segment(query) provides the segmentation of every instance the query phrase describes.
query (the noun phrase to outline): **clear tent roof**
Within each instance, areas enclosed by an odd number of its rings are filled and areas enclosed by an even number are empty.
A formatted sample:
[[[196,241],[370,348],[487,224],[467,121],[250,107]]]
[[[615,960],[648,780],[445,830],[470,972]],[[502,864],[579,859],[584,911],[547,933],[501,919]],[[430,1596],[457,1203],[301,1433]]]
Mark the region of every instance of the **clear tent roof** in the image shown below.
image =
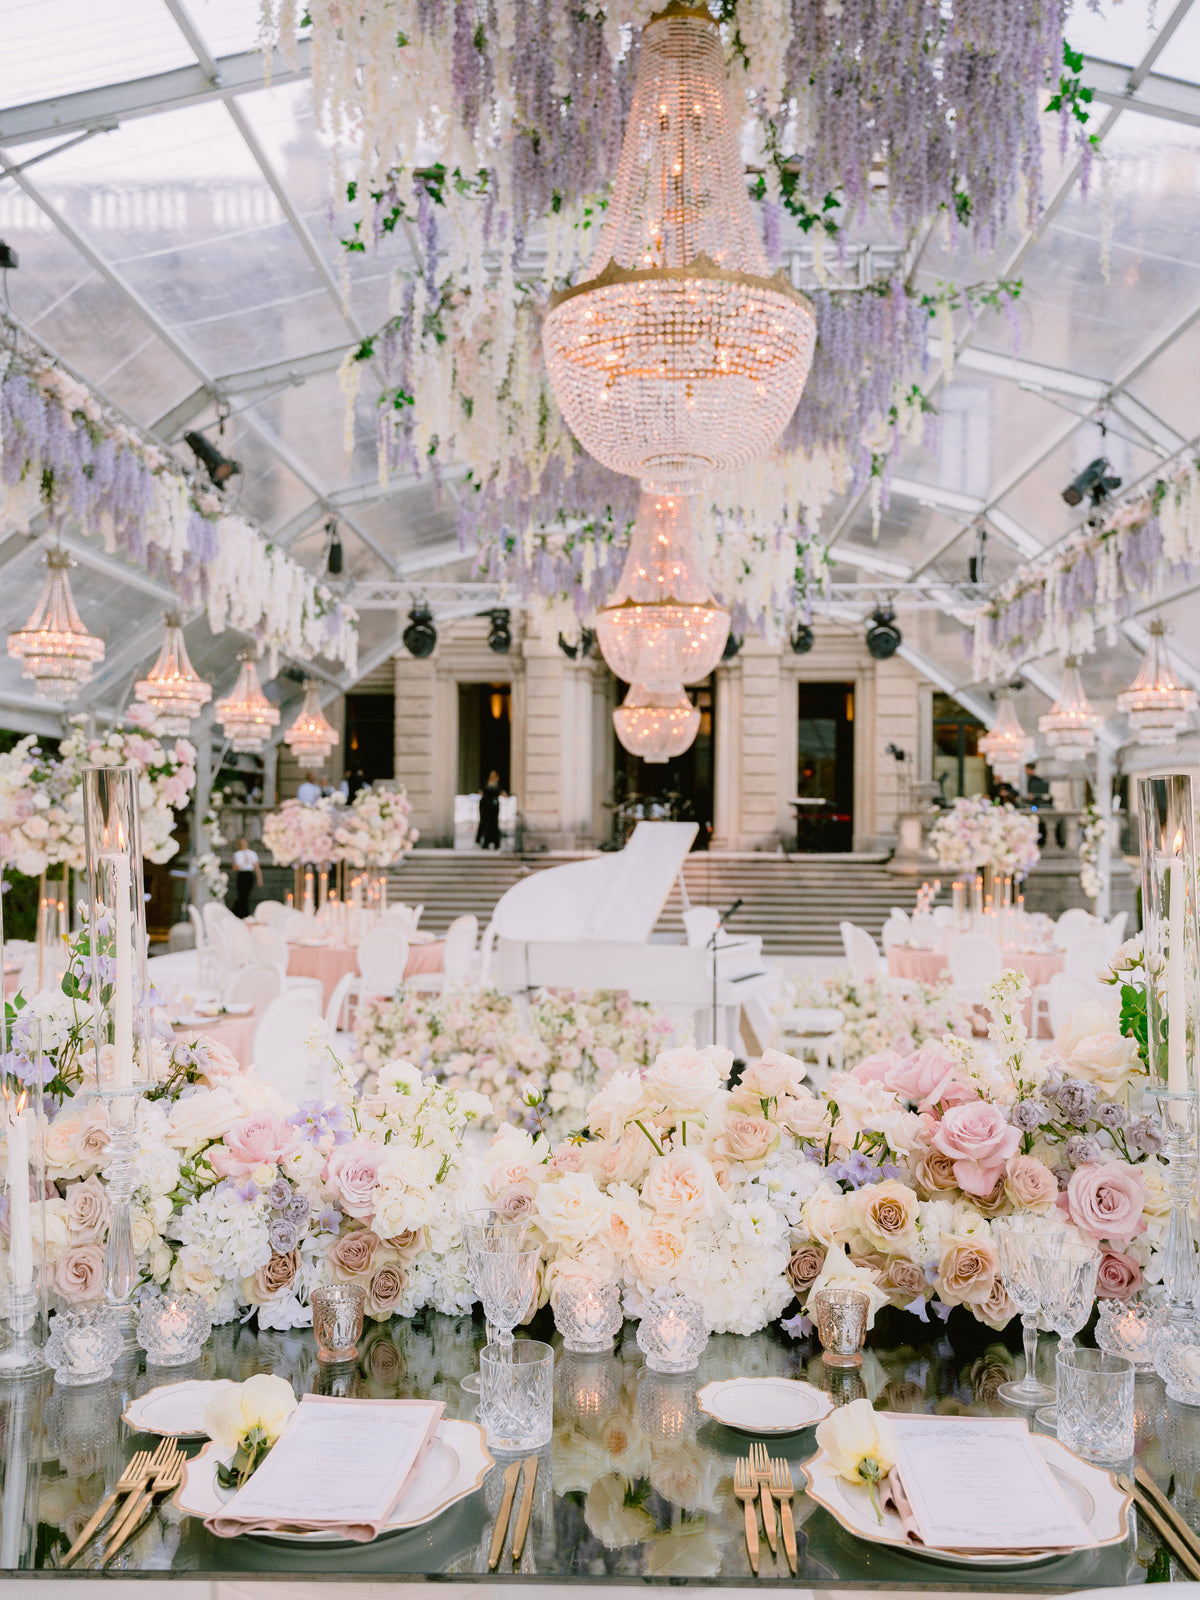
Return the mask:
[[[346,454],[337,368],[346,350],[386,319],[389,282],[407,247],[398,233],[384,255],[343,258],[329,144],[315,129],[305,63],[264,83],[253,0],[0,0],[0,234],[21,256],[7,283],[11,311],[26,327],[190,463],[181,434],[199,426],[243,465],[237,505],[310,567],[323,566],[329,518],[336,516],[345,546],[347,583],[461,583],[472,570],[457,541],[453,474],[440,484],[400,479],[378,487],[370,379],[356,407],[354,449]],[[1101,142],[1085,198],[1075,152],[1060,158],[1056,118],[1045,118],[1048,205],[1039,228],[1006,237],[987,260],[976,260],[934,226],[915,256],[918,284],[1020,277],[1016,322],[994,311],[956,317],[954,371],[937,382],[937,449],[909,446],[898,459],[876,539],[867,495],[846,496],[826,509],[820,532],[832,541],[837,579],[886,586],[911,577],[963,581],[982,517],[989,533],[987,577],[997,580],[1080,524],[1060,489],[1102,449],[1126,484],[1153,472],[1200,434],[1200,0],[1103,0],[1099,12],[1076,0],[1066,36],[1085,56],[1084,79],[1097,91],[1090,124]],[[157,654],[164,590],[115,560],[82,551],[74,586],[84,620],[108,641],[108,659],[83,703],[111,711]],[[935,609],[901,609],[907,648],[941,686],[991,717],[988,696],[973,687],[961,623]],[[1115,695],[1135,674],[1144,639],[1136,619],[1084,665],[1085,684],[1098,709],[1115,720]],[[38,593],[37,550],[0,545],[7,568],[0,609],[5,630],[22,624]],[[1200,600],[1163,596],[1174,657],[1200,687]],[[212,637],[201,618],[187,632],[193,662],[225,693],[235,672],[236,637]],[[366,671],[394,651],[406,617],[384,607],[363,610],[360,659]],[[0,662],[0,721],[41,726],[15,662]],[[1030,727],[1057,687],[1062,664],[1049,658],[1029,669],[1018,711]],[[231,412],[218,439],[218,401]]]

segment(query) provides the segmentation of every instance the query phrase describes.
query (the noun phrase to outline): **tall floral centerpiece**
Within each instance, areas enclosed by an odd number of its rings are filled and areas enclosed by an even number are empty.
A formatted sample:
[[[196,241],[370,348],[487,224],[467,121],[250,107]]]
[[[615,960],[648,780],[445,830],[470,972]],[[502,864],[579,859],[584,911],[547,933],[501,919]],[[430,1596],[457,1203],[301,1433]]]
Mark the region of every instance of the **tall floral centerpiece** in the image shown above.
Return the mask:
[[[958,876],[979,871],[985,876],[985,897],[993,875],[1004,874],[1019,879],[1026,878],[1040,859],[1037,817],[1006,803],[996,803],[983,796],[957,799],[949,810],[942,812],[929,830],[928,844],[942,868]]]

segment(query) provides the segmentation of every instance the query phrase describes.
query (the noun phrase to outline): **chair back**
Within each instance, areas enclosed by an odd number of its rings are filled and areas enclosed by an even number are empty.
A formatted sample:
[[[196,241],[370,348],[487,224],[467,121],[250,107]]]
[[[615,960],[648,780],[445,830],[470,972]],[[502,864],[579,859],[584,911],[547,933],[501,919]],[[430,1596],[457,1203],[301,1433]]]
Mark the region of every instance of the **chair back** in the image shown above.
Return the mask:
[[[1063,971],[1069,976],[1094,987],[1100,983],[1100,973],[1108,968],[1111,956],[1108,939],[1101,934],[1093,933],[1070,944],[1065,950]]]
[[[268,927],[273,926],[276,918],[287,909],[283,902],[271,899],[265,899],[258,902],[254,909],[254,916],[257,923]]]
[[[444,980],[447,985],[465,982],[469,974],[478,931],[478,920],[472,913],[457,917],[451,924],[444,940],[443,961]]]
[[[494,923],[489,920],[480,942],[478,977],[479,988],[485,989],[489,987],[491,975],[491,967],[496,936]]]
[[[206,928],[212,933],[213,939],[227,973],[251,964],[254,958],[249,931],[240,919],[236,917],[220,902],[209,902],[204,908],[203,914]]]
[[[285,908],[282,915],[277,915],[272,924],[271,930],[283,938],[285,942],[292,940],[298,940],[315,930],[315,919],[309,920],[302,911]]]
[[[223,998],[226,1005],[251,1004],[255,1015],[262,1015],[268,1007],[282,992],[282,976],[275,966],[269,965],[255,965],[238,970],[226,984]]]
[[[1052,1032],[1056,1037],[1065,1027],[1072,1013],[1081,1006],[1095,1004],[1099,998],[1094,987],[1064,971],[1055,974],[1049,979],[1048,989],[1049,1019]]]
[[[867,931],[848,921],[842,921],[839,925],[845,953],[857,979],[862,981],[878,976],[880,964],[880,955],[873,939]]]
[[[256,965],[272,966],[278,970],[281,976],[286,975],[289,957],[287,941],[274,927],[256,927],[250,930],[250,937]]]
[[[1111,918],[1106,927],[1110,957],[1115,955],[1124,939],[1128,912],[1122,911]]]
[[[358,969],[364,981],[373,988],[395,989],[403,979],[409,951],[409,940],[399,931],[382,922],[361,938],[357,947],[357,959]]]
[[[1085,936],[1094,923],[1091,916],[1084,908],[1071,908],[1061,914],[1055,926],[1055,943],[1061,950],[1066,950],[1077,940]]]
[[[305,1098],[315,1085],[318,1075],[309,1059],[305,1041],[320,1013],[320,1006],[315,994],[307,990],[294,990],[282,994],[267,1005],[260,1017],[254,1039],[254,1069],[260,1078],[294,1101]]]
[[[195,946],[196,951],[203,951],[209,943],[208,934],[202,917],[198,909],[190,903],[187,907],[188,918],[194,932]]]
[[[994,940],[983,934],[968,933],[951,941],[947,953],[950,974],[956,993],[960,999],[970,1003],[981,1003],[985,984],[1002,968],[1002,957],[999,945]]]
[[[952,925],[954,920],[954,914],[953,907],[948,905],[934,907],[930,915],[935,928],[940,931]]]
[[[907,942],[911,931],[911,925],[908,918],[902,914],[898,917],[894,910],[884,922],[881,934],[881,943],[885,952],[895,945],[901,945]]]
[[[350,1001],[355,999],[362,985],[362,981],[358,974],[352,972],[343,974],[335,986],[325,1010],[325,1021],[331,1035],[350,1031]]]

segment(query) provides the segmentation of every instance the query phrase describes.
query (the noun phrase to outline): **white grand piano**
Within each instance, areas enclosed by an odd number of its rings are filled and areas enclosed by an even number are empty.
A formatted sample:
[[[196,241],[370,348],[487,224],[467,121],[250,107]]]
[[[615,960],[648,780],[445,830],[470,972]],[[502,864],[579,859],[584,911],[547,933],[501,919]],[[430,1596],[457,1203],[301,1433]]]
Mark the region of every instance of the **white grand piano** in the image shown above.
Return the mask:
[[[517,993],[542,987],[625,990],[636,1000],[655,1003],[679,1022],[692,1022],[698,1044],[715,1041],[740,1051],[739,1022],[745,1004],[759,1017],[778,987],[778,974],[762,963],[761,938],[726,935],[710,908],[691,908],[684,889],[686,939],[652,934],[676,879],[683,889],[682,867],[698,829],[695,823],[639,822],[623,850],[539,871],[507,890],[494,907],[491,931],[495,942],[492,981],[505,992]]]

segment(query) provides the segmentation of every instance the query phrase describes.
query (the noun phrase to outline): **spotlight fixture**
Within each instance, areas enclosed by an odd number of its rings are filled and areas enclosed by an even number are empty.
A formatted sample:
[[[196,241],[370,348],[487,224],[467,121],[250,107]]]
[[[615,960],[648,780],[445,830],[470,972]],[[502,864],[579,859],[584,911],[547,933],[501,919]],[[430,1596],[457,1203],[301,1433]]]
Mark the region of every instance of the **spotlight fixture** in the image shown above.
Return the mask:
[[[404,645],[411,655],[418,659],[426,659],[432,655],[437,643],[437,633],[432,615],[427,606],[418,603],[411,611],[409,623],[402,635]]]
[[[511,626],[511,612],[505,608],[496,608],[487,613],[490,621],[490,625],[487,643],[490,650],[498,654],[507,654],[511,649],[513,641]]]
[[[342,575],[344,563],[344,554],[336,520],[332,519],[326,523],[326,532],[329,537],[329,542],[326,558],[326,574],[331,577],[336,577]]]
[[[19,256],[15,248],[0,239],[0,271],[16,270],[19,266]]]
[[[580,638],[577,644],[572,643],[560,632],[557,640],[560,650],[571,660],[588,658],[592,651],[596,636],[592,629],[582,628]]]
[[[1062,492],[1062,498],[1070,506],[1079,505],[1087,495],[1091,500],[1093,507],[1098,507],[1121,486],[1122,479],[1114,474],[1106,458],[1102,456],[1091,461]]]
[[[878,607],[871,617],[871,625],[866,632],[866,644],[869,654],[877,660],[887,660],[895,655],[902,642],[902,635],[895,623],[894,613],[890,606]]]
[[[795,654],[800,655],[808,653],[813,649],[815,642],[815,635],[811,626],[800,622],[794,627],[791,637],[791,648]]]
[[[232,476],[241,473],[242,469],[240,463],[224,456],[201,432],[189,431],[184,434],[184,440],[205,470],[213,484],[219,488],[224,487]]]
[[[984,581],[986,557],[987,530],[982,526],[978,526],[976,530],[976,551],[974,555],[968,558],[968,582],[973,585],[981,585]]]
[[[741,638],[730,632],[726,640],[722,653],[721,659],[726,661],[731,660],[739,653],[743,642]]]

